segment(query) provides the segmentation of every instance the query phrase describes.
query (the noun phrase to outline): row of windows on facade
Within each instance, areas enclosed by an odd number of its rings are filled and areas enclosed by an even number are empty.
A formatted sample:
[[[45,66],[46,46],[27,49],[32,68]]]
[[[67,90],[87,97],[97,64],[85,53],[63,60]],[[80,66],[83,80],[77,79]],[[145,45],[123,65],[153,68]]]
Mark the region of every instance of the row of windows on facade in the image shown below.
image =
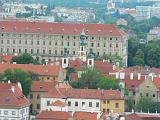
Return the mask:
[[[5,117],[2,119],[0,117],[0,120],[17,120],[18,119],[12,118],[10,119],[6,117]],[[19,120],[29,120],[29,117],[24,117]]]
[[[65,38],[70,39],[80,39],[80,36],[65,36],[61,35],[63,36],[53,35],[48,35],[48,36],[44,34],[45,35],[42,35],[36,34],[35,37],[40,38],[40,37],[43,38],[53,38],[60,37],[62,39],[67,39]],[[22,34],[24,35],[20,34],[16,35],[18,34],[1,34],[2,37],[7,36],[8,37],[12,37],[12,38],[16,37],[16,36],[21,38],[23,35],[26,39],[28,37],[32,37],[33,39],[34,35],[32,34]],[[86,36],[86,39],[90,39],[89,38],[93,40],[96,39],[101,40],[104,39],[102,40],[107,40],[107,37],[103,37],[97,36],[99,37],[92,36],[88,37],[90,36]],[[118,40],[118,38],[117,37],[113,38],[114,37],[109,37],[109,40],[115,40],[113,39]]]
[[[91,47],[101,47],[101,44],[100,43],[97,43],[97,46],[95,46],[95,44],[93,42],[92,43],[90,43],[90,45]],[[109,47],[113,47],[114,45],[113,43],[111,43],[109,44]],[[40,41],[38,41],[36,42],[36,45],[40,45]],[[42,45],[46,45],[46,42],[44,41],[42,42]],[[13,44],[17,44],[15,40],[13,40],[13,42],[12,42]],[[55,42],[55,44],[53,45],[58,46],[58,42]],[[62,41],[60,45],[62,46],[65,44]],[[1,44],[4,44],[4,40],[1,40]],[[10,44],[10,40],[7,40],[7,44]],[[20,39],[19,42],[17,43],[22,44],[22,41]],[[49,45],[52,45],[52,41],[49,41]],[[70,46],[70,42],[67,42],[67,46]],[[76,46],[76,42],[73,42],[73,46]],[[103,43],[103,47],[106,47],[106,43]],[[115,44],[115,47],[118,48],[118,43]],[[27,45],[28,43],[27,40],[25,41],[25,45]],[[32,40],[30,44],[33,45],[34,43]],[[89,45],[88,46],[89,46]]]
[[[13,48],[12,51],[8,48],[7,48],[5,52],[3,48],[2,47],[0,52],[3,53],[4,52],[11,53],[9,52],[14,53],[23,53],[22,49],[18,49],[18,52],[17,50]],[[48,49],[48,53],[47,52],[46,50],[42,50],[42,54],[51,54],[50,55],[52,54],[59,55],[58,50],[53,50],[55,51],[49,50]],[[36,54],[40,54],[40,50],[38,48],[35,53],[34,49],[30,49],[30,51],[27,50],[29,49],[24,49],[24,53]],[[68,50],[67,53],[68,54],[76,55],[77,54],[76,51],[72,51],[72,52],[71,54]],[[60,55],[63,55],[64,51],[62,49],[60,52]],[[99,56],[100,54],[100,52],[98,52],[95,54]],[[106,52],[103,52],[103,55],[106,55]],[[109,52],[109,55],[112,55],[112,52]],[[114,53],[117,55],[118,55],[118,52]]]
[[[19,114],[15,112],[17,111],[12,111],[4,110],[0,110],[0,115],[10,115],[9,111],[10,113],[11,111],[11,115],[15,115]],[[25,110],[25,108],[21,110],[20,109],[20,114],[24,114],[29,112],[27,107]]]

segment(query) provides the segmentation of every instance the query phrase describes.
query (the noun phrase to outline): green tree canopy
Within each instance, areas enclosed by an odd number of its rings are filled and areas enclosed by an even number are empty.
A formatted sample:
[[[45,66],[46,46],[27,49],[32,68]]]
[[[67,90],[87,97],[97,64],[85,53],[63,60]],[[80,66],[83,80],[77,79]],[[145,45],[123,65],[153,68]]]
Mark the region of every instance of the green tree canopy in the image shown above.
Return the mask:
[[[10,70],[12,69],[8,69],[3,73],[5,74],[0,75],[0,79],[1,81],[5,81],[6,82],[10,80],[13,84],[14,83],[20,82],[22,86],[23,92],[26,96],[29,94],[31,87],[32,80],[37,80],[39,79],[37,74],[36,74],[32,72],[26,72],[20,69]]]
[[[33,58],[30,54],[26,53],[19,55],[12,58],[12,62],[16,62],[18,64],[28,64],[32,63],[35,64],[39,64],[39,62]]]
[[[144,65],[144,52],[140,49],[138,49],[134,58],[133,59],[133,65],[145,66]]]
[[[119,83],[117,79],[113,78],[107,78],[103,76],[100,72],[101,71],[95,70],[97,69],[86,68],[84,71],[86,72],[82,73],[80,80],[76,81],[71,81],[71,86],[75,88],[83,88],[96,89],[100,88],[101,89],[120,89]]]

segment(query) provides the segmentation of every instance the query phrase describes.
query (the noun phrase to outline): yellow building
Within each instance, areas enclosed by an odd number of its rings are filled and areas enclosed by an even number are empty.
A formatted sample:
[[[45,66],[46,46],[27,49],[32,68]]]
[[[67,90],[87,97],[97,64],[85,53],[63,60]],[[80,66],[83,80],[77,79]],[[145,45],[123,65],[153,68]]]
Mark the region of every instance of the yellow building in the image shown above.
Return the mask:
[[[122,113],[124,113],[125,103],[124,99],[113,99],[115,98],[112,99],[108,100],[110,99],[106,100],[101,100],[101,111],[106,112]]]

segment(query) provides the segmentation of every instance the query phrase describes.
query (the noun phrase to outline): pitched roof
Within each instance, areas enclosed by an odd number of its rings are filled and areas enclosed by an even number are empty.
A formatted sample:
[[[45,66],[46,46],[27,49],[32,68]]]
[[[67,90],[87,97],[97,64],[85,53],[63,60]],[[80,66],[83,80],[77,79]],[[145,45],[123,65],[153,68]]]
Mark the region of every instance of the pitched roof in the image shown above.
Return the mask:
[[[54,86],[55,88],[56,82],[57,81],[34,81],[32,82],[31,91],[34,92],[47,92],[53,88]]]
[[[22,92],[20,86],[19,88],[18,84],[10,83],[0,83],[0,106],[10,106],[11,108],[14,107],[20,107],[29,106],[30,104],[29,100],[24,96]]]
[[[155,84],[157,88],[160,88],[160,78],[158,77],[154,77],[153,80],[154,85]]]
[[[87,30],[86,31],[86,34],[91,35],[98,35],[115,36],[121,36],[126,35],[126,33],[119,29],[115,26],[111,24],[83,24],[65,23],[56,23],[38,22],[25,22],[17,21],[19,22],[13,21],[0,21],[0,32],[12,32],[21,33],[19,32],[26,33],[40,33],[57,34],[65,34],[80,35],[83,29]]]
[[[78,80],[78,77],[77,73],[71,73],[70,78],[71,76],[71,80],[76,81]]]
[[[12,59],[14,56],[15,55],[8,55],[0,54],[0,58],[2,58],[2,62],[5,62],[10,63]]]
[[[160,119],[160,115],[156,114],[158,115],[154,114],[142,114],[135,113],[128,115],[124,118],[126,118],[126,120],[159,120]]]
[[[74,60],[69,60],[69,67],[74,68],[74,69],[80,71],[78,70],[83,70],[85,68],[86,64],[86,63],[81,60],[82,59],[77,58]]]
[[[61,66],[57,65],[41,65],[25,64],[14,64],[0,63],[0,69],[1,67],[0,72],[0,74],[3,74],[5,70],[10,69],[21,69],[25,71],[28,71],[36,73],[41,76],[58,76],[61,69]]]
[[[74,120],[97,120],[97,113],[83,112],[75,112],[73,115]]]
[[[50,105],[52,106],[56,106],[63,107],[67,105],[63,102],[59,100],[56,101],[51,103]]]
[[[67,120],[72,117],[71,116],[68,112],[59,111],[43,111],[39,113],[35,118],[35,120]]]
[[[61,88],[57,89],[55,89],[50,91],[43,96],[45,98],[74,98],[89,99],[109,99],[107,100],[114,99],[125,99],[121,96],[121,92],[117,90],[105,90],[89,89],[77,89],[69,88],[67,89]]]

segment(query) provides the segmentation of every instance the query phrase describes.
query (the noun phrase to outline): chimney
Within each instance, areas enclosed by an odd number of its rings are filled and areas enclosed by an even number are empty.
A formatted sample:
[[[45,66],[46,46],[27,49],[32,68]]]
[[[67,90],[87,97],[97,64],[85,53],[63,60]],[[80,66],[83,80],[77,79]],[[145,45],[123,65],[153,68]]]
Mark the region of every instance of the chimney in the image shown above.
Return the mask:
[[[101,92],[102,96],[104,94],[104,90],[102,88]]]
[[[141,78],[141,73],[138,73],[138,80],[142,79]]]
[[[18,86],[22,92],[22,87],[20,82],[18,82]]]
[[[11,86],[11,89],[14,94],[15,92],[15,86]]]

